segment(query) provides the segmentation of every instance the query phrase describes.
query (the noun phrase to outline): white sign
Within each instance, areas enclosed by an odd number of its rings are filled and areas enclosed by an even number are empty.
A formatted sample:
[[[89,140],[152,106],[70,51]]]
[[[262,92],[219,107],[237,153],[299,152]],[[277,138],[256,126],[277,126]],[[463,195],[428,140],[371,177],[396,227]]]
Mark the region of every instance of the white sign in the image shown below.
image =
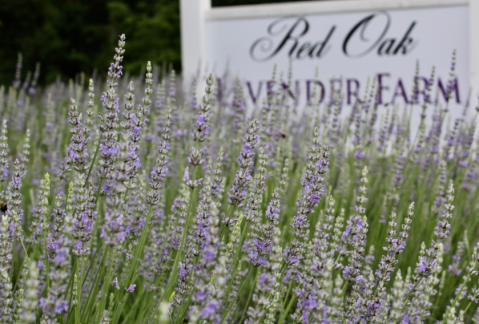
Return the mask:
[[[288,67],[291,61],[293,74],[291,87],[285,90],[291,97],[301,103],[309,102],[314,85],[320,90],[320,96],[315,100],[327,101],[331,92],[341,89],[346,107],[354,103],[356,96],[363,96],[368,78],[375,81],[380,103],[404,104],[413,102],[412,91],[415,75],[416,61],[421,65],[417,79],[419,103],[423,101],[423,95],[433,67],[436,69],[432,99],[444,104],[447,85],[451,81],[452,91],[449,107],[454,116],[459,116],[467,100],[470,85],[477,86],[478,65],[470,56],[475,53],[479,62],[479,48],[478,35],[470,34],[471,27],[478,23],[470,21],[471,11],[478,11],[478,0],[424,0],[406,1],[398,0],[330,1],[222,8],[209,8],[201,0],[197,6],[204,9],[194,18],[205,23],[197,27],[196,57],[186,50],[193,45],[183,42],[183,55],[189,55],[190,59],[184,61],[185,72],[190,73],[201,58],[207,69],[221,75],[227,68],[230,73],[244,80],[244,90],[247,100],[254,105],[260,105],[265,95],[274,66],[284,72],[283,81],[287,80]],[[455,77],[450,80],[451,57],[455,49],[456,55]],[[186,35],[184,26],[181,35],[191,40],[195,35]],[[183,3],[190,1],[182,0],[182,15],[186,14]],[[316,66],[319,70],[319,77],[315,78]],[[182,16],[182,26],[188,23]],[[197,59],[193,65],[191,57]]]

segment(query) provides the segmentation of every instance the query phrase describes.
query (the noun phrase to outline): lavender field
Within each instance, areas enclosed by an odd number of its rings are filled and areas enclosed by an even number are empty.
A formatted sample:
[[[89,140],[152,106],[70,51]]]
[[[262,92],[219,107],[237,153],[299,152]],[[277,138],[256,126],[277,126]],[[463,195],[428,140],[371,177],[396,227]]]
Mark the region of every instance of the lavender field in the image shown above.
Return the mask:
[[[478,305],[479,157],[476,134],[477,99],[465,106],[462,119],[449,119],[448,105],[434,105],[429,87],[425,98],[418,98],[416,89],[409,89],[416,102],[401,109],[377,104],[375,85],[372,81],[351,110],[343,111],[343,95],[333,92],[325,104],[300,107],[277,86],[271,86],[263,104],[255,110],[246,105],[241,82],[230,75],[219,83],[215,75],[198,76],[192,84],[182,81],[172,69],[145,64],[145,73],[133,77],[123,70],[121,62],[129,60],[125,35],[121,35],[106,80],[85,78],[83,74],[69,83],[57,82],[41,88],[37,84],[39,69],[32,73],[23,70],[19,60],[14,84],[0,87],[0,117],[2,121],[0,143],[0,323],[83,323],[201,323],[479,323]],[[273,71],[273,80],[288,83],[288,66]],[[411,114],[420,115],[420,129],[411,129]],[[454,78],[455,61],[453,56],[450,78]]]

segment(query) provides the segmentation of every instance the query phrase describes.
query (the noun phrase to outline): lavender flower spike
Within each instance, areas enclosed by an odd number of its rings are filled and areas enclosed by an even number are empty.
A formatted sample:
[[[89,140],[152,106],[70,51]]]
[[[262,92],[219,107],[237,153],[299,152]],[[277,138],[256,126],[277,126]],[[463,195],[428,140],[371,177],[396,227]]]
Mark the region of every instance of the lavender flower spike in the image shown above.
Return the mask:
[[[39,282],[38,279],[39,275],[39,271],[36,262],[30,262],[29,277],[26,282],[26,286],[25,295],[23,302],[21,306],[23,311],[20,318],[20,323],[23,324],[36,323],[36,314],[38,303]]]
[[[201,148],[200,146],[207,140],[211,132],[211,128],[209,122],[211,117],[210,112],[212,100],[210,97],[212,93],[213,78],[210,74],[206,81],[205,95],[203,97],[203,101],[197,116],[197,119],[194,125],[193,132],[193,140],[195,144],[190,150],[190,153],[187,160],[195,169],[199,165],[200,165],[204,162],[203,155],[206,151],[206,147]],[[201,184],[201,180],[193,179],[190,181],[188,181],[188,185],[193,189]]]
[[[243,148],[237,160],[239,165],[239,169],[236,173],[232,188],[229,193],[228,202],[235,207],[239,207],[244,206],[248,184],[251,178],[252,167],[253,167],[254,150],[259,140],[257,133],[258,131],[258,120],[254,119],[249,122],[249,126],[243,142],[244,143]]]
[[[5,118],[3,121],[2,130],[0,138],[0,182],[3,182],[7,180],[8,174],[8,148],[7,127],[7,121]]]
[[[101,179],[105,179],[110,177],[118,150],[118,145],[116,140],[117,136],[116,127],[117,129],[119,106],[119,99],[115,89],[118,85],[117,81],[122,74],[122,67],[120,63],[123,59],[125,40],[125,35],[121,35],[118,44],[118,48],[115,49],[116,53],[114,56],[114,63],[112,63],[108,71],[107,89],[108,90],[101,95],[102,104],[106,111],[104,114],[100,114],[99,117],[103,123],[100,127],[100,131],[104,135],[100,143],[100,156],[98,168],[98,173]]]
[[[70,103],[69,122],[72,127],[70,129],[72,133],[71,142],[70,146],[68,148],[68,155],[69,159],[73,165],[73,168],[78,171],[85,171],[88,167],[88,162],[87,160],[88,156],[87,145],[88,139],[83,135],[87,132],[84,126],[82,126],[81,119],[81,114],[79,113],[74,99],[70,99]]]
[[[151,173],[151,179],[149,184],[151,189],[147,194],[146,202],[151,206],[158,204],[160,197],[160,190],[164,180],[168,172],[168,168],[167,164],[168,160],[169,142],[170,136],[169,136],[171,124],[171,108],[168,113],[167,118],[166,125],[162,135],[162,139],[160,144],[158,148],[158,157],[156,161],[156,165],[153,169]]]
[[[4,319],[5,323],[9,323],[12,315],[12,286],[9,273],[12,257],[12,243],[10,237],[10,229],[11,219],[6,215],[1,216],[0,229],[0,282],[1,286],[0,293],[0,314],[2,319]]]
[[[284,258],[285,264],[293,265],[299,263],[304,243],[302,241],[306,233],[306,228],[309,228],[310,223],[307,217],[313,210],[314,207],[319,203],[324,192],[324,179],[323,175],[326,173],[329,163],[329,146],[322,147],[319,141],[319,129],[315,128],[313,135],[313,144],[310,150],[305,171],[301,180],[303,186],[301,192],[301,196],[296,203],[298,207],[291,226],[293,230],[293,239],[291,243],[291,247],[285,248]]]

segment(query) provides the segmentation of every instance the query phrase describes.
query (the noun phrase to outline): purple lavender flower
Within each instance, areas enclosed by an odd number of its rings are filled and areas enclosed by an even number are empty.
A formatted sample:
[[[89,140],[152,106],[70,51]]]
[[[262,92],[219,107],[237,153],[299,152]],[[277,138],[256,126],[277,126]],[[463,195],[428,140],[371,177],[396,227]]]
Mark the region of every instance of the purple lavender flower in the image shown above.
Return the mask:
[[[108,90],[101,95],[102,104],[106,111],[104,114],[99,115],[100,120],[104,123],[99,127],[103,135],[101,141],[102,148],[100,151],[100,157],[98,171],[100,178],[105,179],[110,177],[112,172],[116,154],[118,149],[118,145],[116,141],[117,135],[116,127],[117,129],[119,106],[119,99],[115,89],[118,85],[116,80],[120,78],[122,69],[120,63],[123,58],[125,42],[125,36],[121,35],[118,44],[118,48],[115,49],[116,53],[114,56],[114,63],[110,66],[108,74],[107,86]]]
[[[258,129],[258,121],[254,118],[250,123],[246,134],[244,138],[244,144],[241,153],[237,160],[240,169],[236,173],[232,187],[229,192],[228,201],[233,207],[243,207],[246,196],[247,186],[251,178],[251,174],[253,163],[254,153],[254,149],[258,142],[259,141],[257,133]]]
[[[324,193],[323,176],[326,172],[329,164],[329,146],[320,147],[319,138],[319,130],[315,128],[314,135],[313,144],[310,150],[306,170],[301,179],[303,186],[301,193],[301,197],[297,203],[298,208],[296,214],[293,218],[293,223],[290,225],[293,229],[293,240],[290,247],[285,250],[285,255],[284,259],[287,264],[297,264],[299,261],[299,254],[301,254],[303,244],[300,239],[305,236],[305,231],[310,225],[307,215],[311,213],[313,209],[319,202],[321,197]]]
[[[134,292],[136,286],[135,284],[131,284],[126,290],[127,292],[132,293]]]

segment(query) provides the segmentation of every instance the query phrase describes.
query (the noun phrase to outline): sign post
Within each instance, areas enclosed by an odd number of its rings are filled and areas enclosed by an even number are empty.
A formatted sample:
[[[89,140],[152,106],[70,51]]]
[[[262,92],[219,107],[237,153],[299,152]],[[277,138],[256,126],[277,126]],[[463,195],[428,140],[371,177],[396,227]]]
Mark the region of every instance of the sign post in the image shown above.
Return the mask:
[[[183,75],[188,76],[194,75],[200,64],[206,61],[206,51],[205,24],[206,20],[205,16],[207,12],[211,11],[211,0],[181,0],[180,3],[181,39],[181,47],[182,61]]]

